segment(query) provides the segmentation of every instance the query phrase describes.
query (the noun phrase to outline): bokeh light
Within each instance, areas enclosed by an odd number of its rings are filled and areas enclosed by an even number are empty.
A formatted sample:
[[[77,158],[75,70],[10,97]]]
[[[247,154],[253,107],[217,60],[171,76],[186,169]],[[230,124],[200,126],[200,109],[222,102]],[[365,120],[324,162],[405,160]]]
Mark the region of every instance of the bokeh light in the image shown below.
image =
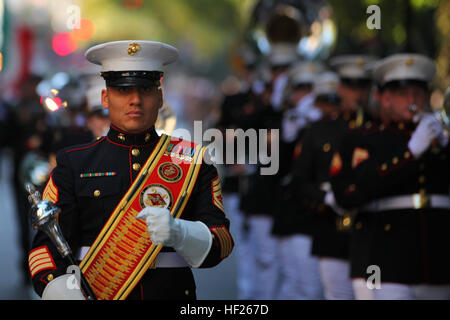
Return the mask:
[[[86,18],[82,18],[80,21],[80,28],[78,29],[73,29],[73,35],[76,39],[81,40],[87,40],[91,38],[94,35],[95,29],[94,23],[90,19]]]
[[[59,33],[55,35],[54,36],[52,40],[52,47],[55,53],[61,56],[65,56],[73,52],[77,49],[78,45],[78,41],[75,38],[72,33],[68,32],[63,32],[65,33]]]

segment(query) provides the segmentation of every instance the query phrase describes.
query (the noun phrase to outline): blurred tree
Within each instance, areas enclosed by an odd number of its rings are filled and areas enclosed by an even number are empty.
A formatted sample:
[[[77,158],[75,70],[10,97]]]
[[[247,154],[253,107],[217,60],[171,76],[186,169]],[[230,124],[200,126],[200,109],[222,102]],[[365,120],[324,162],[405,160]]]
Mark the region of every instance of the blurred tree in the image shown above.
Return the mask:
[[[187,46],[182,49],[194,53],[191,58],[202,60],[218,54],[228,47],[245,26],[249,11],[255,0],[222,0],[218,1],[202,0],[139,1],[125,0],[106,1],[102,0],[84,0],[81,5],[82,16],[90,19],[94,22],[96,30],[93,41],[100,42],[123,39],[145,39]]]
[[[438,68],[437,85],[443,92],[450,84],[450,1],[446,0],[442,0],[439,5],[436,11],[435,19],[437,27],[439,44],[438,47],[438,53],[436,61]]]
[[[382,56],[399,52],[412,52],[421,53],[435,58],[437,48],[436,27],[433,21],[435,12],[441,2],[448,2],[448,0],[358,0],[350,1],[328,0],[333,10],[334,18],[338,31],[338,38],[334,54],[341,54],[350,52],[371,54]],[[381,29],[369,29],[366,23],[371,14],[365,12],[370,5],[379,5],[381,16]]]

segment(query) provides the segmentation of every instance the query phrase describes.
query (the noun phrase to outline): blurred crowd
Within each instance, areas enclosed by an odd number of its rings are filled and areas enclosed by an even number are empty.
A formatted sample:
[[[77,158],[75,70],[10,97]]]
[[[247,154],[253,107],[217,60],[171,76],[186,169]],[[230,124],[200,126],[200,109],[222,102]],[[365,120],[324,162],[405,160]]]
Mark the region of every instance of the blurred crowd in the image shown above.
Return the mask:
[[[299,55],[294,46],[284,43],[273,44],[269,55],[259,55],[244,46],[238,55],[241,59],[240,85],[224,96],[218,128],[225,130],[230,128],[279,130],[279,169],[276,175],[262,175],[258,169],[265,165],[261,157],[258,164],[226,164],[223,168],[224,207],[237,231],[234,235],[238,268],[238,299],[346,299],[450,299],[449,279],[442,266],[450,264],[445,254],[450,244],[450,239],[439,226],[448,224],[450,208],[448,169],[448,134],[444,124],[430,107],[430,85],[437,69],[430,58],[417,54],[395,54],[384,58],[351,53],[332,57],[323,62],[307,60]],[[439,184],[432,178],[440,175],[442,179]]]
[[[52,169],[56,164],[56,154],[59,150],[68,146],[89,142],[106,133],[109,128],[109,120],[107,110],[102,108],[100,98],[100,88],[93,84],[91,78],[100,76],[91,72],[76,79],[72,79],[70,84],[64,85],[65,91],[75,83],[85,85],[81,91],[71,92],[65,92],[52,88],[40,90],[43,85],[47,85],[50,80],[36,75],[30,75],[20,86],[20,94],[13,99],[3,99],[0,104],[0,152],[10,152],[14,164],[13,168],[12,181],[15,198],[15,204],[20,237],[21,261],[20,266],[23,284],[30,285],[28,262],[28,254],[33,233],[28,216],[30,207],[25,187],[25,183],[33,183],[39,190],[44,187]],[[91,89],[96,90],[97,94],[92,95]],[[61,102],[65,98],[69,99],[70,107],[67,101]]]

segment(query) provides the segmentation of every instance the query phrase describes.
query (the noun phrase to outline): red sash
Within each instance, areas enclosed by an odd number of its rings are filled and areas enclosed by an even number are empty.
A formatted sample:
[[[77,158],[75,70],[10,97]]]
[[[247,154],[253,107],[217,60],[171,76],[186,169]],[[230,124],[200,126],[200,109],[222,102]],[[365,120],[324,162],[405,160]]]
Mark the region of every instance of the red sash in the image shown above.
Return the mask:
[[[136,215],[146,206],[162,206],[168,208],[173,216],[179,218],[186,205],[198,176],[205,148],[190,142],[162,134],[159,142],[148,159],[135,180],[108,220],[80,265],[81,269],[98,299],[117,300],[122,300],[126,298],[154,261],[163,246],[153,244],[150,240],[145,222],[135,219]]]

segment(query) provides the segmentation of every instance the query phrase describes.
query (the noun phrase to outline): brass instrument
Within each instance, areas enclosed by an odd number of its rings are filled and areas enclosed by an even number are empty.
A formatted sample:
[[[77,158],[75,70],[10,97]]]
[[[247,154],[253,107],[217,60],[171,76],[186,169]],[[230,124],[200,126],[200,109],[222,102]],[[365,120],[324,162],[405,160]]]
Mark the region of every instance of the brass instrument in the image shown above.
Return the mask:
[[[297,44],[300,40],[305,32],[303,28],[303,20],[300,11],[296,8],[290,5],[282,4],[275,8],[275,11],[269,18],[266,25],[265,30],[266,35],[270,43],[274,44],[277,43],[288,43]]]

